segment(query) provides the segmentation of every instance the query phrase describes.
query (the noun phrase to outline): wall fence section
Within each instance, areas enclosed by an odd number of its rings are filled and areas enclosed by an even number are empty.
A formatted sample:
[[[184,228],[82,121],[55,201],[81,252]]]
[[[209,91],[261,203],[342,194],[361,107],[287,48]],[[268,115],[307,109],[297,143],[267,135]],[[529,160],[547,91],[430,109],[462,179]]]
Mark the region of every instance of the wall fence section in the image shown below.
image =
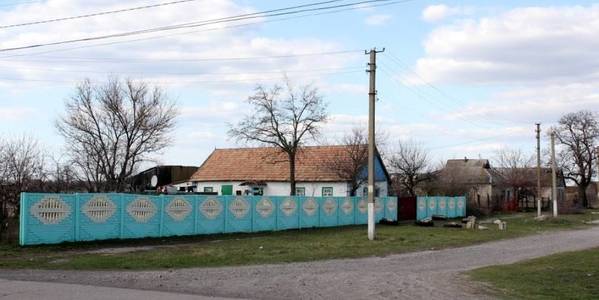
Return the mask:
[[[466,217],[466,196],[454,197],[446,197],[442,196],[430,197],[426,197],[417,197],[417,220],[422,220],[433,216],[434,215],[443,216],[449,218]]]
[[[367,199],[360,197],[343,197],[235,196],[173,195],[144,195],[111,193],[105,194],[59,194],[21,193],[20,233],[20,245],[51,244],[66,242],[153,237],[157,237],[280,230],[351,225],[367,223]],[[375,201],[376,221],[384,220],[397,221],[397,197],[379,197]]]

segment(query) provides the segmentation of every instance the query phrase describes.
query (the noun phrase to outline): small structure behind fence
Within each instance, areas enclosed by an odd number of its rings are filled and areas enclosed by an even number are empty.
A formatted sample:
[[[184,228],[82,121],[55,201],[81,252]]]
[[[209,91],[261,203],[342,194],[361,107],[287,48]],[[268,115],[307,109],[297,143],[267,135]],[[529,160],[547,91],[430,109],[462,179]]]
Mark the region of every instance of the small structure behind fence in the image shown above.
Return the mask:
[[[269,231],[279,230],[350,225],[367,223],[367,199],[359,197],[231,196],[178,195],[162,195],[158,196],[114,193],[102,194],[55,194],[21,193],[20,233],[20,245],[53,244],[68,241],[81,241],[209,234],[224,233]],[[376,199],[376,220],[386,219],[392,221],[397,221],[397,197],[381,197]]]
[[[422,220],[431,217],[435,215],[442,216],[449,218],[466,217],[466,197],[464,196],[455,197],[433,196],[417,197],[417,220]]]

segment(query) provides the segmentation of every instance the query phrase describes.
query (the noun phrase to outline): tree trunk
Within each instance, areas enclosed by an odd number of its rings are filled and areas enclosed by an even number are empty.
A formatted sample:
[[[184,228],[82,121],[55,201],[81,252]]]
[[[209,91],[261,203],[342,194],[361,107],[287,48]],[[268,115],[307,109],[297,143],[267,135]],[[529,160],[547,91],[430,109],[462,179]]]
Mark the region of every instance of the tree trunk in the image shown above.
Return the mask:
[[[357,185],[355,181],[352,181],[352,183],[350,183],[350,195],[348,195],[352,197],[356,196],[356,192],[359,187],[359,185]]]
[[[582,202],[582,206],[585,208],[588,208],[588,200],[586,192],[588,185],[589,184],[580,184],[578,187],[578,195]]]
[[[291,196],[295,196],[296,194],[296,190],[295,171],[295,154],[290,154],[292,153],[288,154],[289,159],[290,181],[290,194]]]

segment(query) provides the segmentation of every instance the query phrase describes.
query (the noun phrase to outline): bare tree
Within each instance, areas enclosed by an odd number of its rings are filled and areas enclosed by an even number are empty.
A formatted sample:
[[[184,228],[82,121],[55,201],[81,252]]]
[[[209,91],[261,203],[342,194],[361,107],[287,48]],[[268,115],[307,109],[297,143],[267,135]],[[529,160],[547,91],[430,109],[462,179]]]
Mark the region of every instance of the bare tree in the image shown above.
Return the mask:
[[[430,161],[429,160],[428,153],[420,145],[413,141],[400,141],[398,144],[397,150],[392,153],[389,160],[389,164],[391,168],[396,175],[396,179],[400,188],[401,189],[406,191],[409,196],[416,196],[416,192],[415,188],[421,183],[431,179]]]
[[[257,87],[254,95],[248,98],[248,102],[253,106],[254,110],[235,126],[230,126],[229,135],[240,141],[261,143],[277,148],[287,155],[289,166],[290,195],[295,195],[296,180],[295,179],[296,159],[298,152],[306,139],[315,138],[319,133],[319,125],[327,119],[327,106],[317,88],[307,85],[295,88],[287,81],[285,88],[276,85],[269,89],[261,85]]]
[[[526,155],[519,149],[514,149],[504,148],[499,150],[498,150],[495,156],[494,163],[497,167],[493,170],[503,181],[503,183],[512,188],[513,188],[516,193],[519,189],[526,188],[534,189],[536,182],[536,178],[531,178],[529,170],[533,165],[534,161],[533,155]]]
[[[355,196],[359,187],[367,181],[367,177],[362,174],[367,164],[368,155],[367,138],[364,130],[360,128],[353,128],[351,132],[343,137],[340,142],[345,146],[343,155],[339,155],[332,158],[328,163],[330,168],[333,169],[338,176],[348,181],[350,189],[350,196]]]
[[[40,191],[44,174],[44,154],[37,140],[29,136],[24,135],[20,137],[4,141],[2,141],[0,148],[0,209],[0,233],[5,229],[7,224],[4,220],[8,218],[11,214],[18,215],[20,210],[20,193],[30,191]]]
[[[150,87],[144,82],[128,80],[109,79],[107,83],[102,85],[94,84],[87,79],[77,87],[75,95],[66,101],[66,112],[56,123],[58,131],[66,140],[68,151],[75,167],[81,172],[88,183],[89,191],[123,191],[128,177],[132,175],[136,167],[152,155],[162,150],[170,144],[171,139],[169,135],[174,128],[178,112],[174,103],[168,100],[163,91],[157,87]]]
[[[578,187],[578,194],[584,207],[588,207],[589,203],[586,193],[586,189],[590,185],[594,172],[593,164],[595,160],[593,153],[599,134],[599,123],[596,115],[589,111],[580,111],[573,113],[569,113],[561,117],[557,125],[554,129],[561,148],[558,154],[557,162],[564,171],[564,177],[574,182]]]

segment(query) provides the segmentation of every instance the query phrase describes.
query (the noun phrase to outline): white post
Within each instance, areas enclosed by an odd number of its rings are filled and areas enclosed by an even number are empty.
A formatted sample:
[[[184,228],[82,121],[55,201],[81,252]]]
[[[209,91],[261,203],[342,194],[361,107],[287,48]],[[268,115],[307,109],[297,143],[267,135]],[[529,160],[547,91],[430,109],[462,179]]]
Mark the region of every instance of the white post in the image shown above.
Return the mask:
[[[558,206],[557,197],[557,176],[556,172],[557,166],[555,154],[555,133],[553,130],[551,133],[551,147],[552,165],[551,163],[552,171],[552,189],[553,211],[553,216],[556,217],[558,216],[558,209],[557,204]]]
[[[368,223],[368,240],[375,240],[375,113],[376,91],[375,83],[376,83],[375,77],[376,71],[376,54],[385,50],[377,51],[375,47],[369,52],[364,53],[370,55],[369,69],[366,71],[370,73],[369,92],[369,110],[368,133]]]

